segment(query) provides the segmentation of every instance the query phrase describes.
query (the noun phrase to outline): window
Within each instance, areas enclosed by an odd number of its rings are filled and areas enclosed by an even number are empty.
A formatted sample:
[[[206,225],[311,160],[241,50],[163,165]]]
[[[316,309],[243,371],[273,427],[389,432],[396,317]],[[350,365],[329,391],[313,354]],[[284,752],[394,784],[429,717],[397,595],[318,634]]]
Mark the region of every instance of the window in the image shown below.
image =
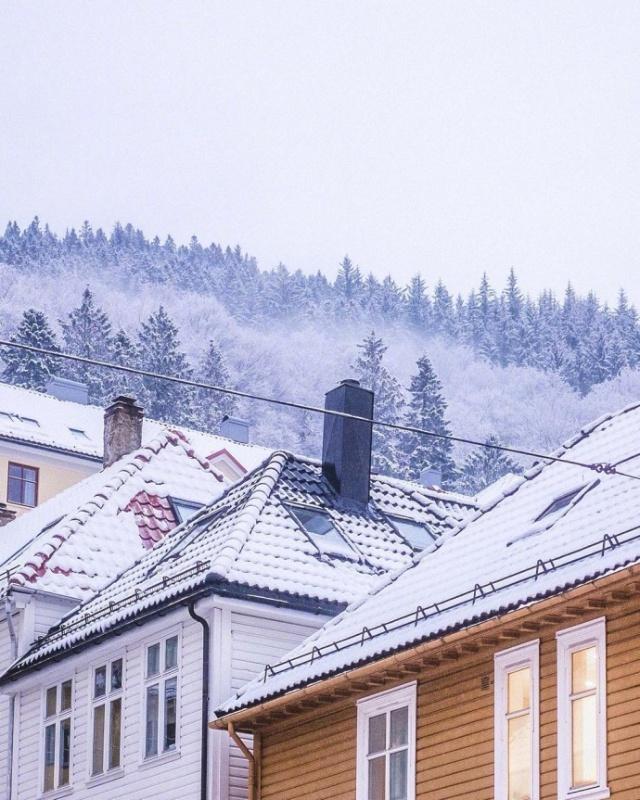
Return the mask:
[[[29,506],[36,506],[38,493],[38,468],[27,466],[15,463],[9,463],[8,470],[8,482],[7,497],[9,502]]]
[[[44,793],[70,784],[71,749],[71,734],[72,680],[68,680],[45,689],[44,695],[43,750],[42,760],[43,770],[42,784]]]
[[[145,692],[145,730],[144,757],[148,758],[176,750],[177,746],[178,682],[178,635],[173,635],[145,647],[145,667],[146,671]]]
[[[576,797],[592,800],[609,797],[607,785],[606,742],[606,643],[605,620],[601,618],[557,633],[558,677],[558,796],[560,800]]]
[[[415,739],[416,717],[416,684],[412,683],[362,700],[358,702],[357,775],[357,800],[415,800]]]
[[[557,498],[550,504],[538,515],[534,521],[537,522],[552,515],[555,515],[567,508],[572,502],[582,491],[586,487],[582,486]]]
[[[93,690],[91,775],[96,776],[121,766],[122,715],[123,711],[123,658],[118,658],[98,667],[93,670],[92,692]]]
[[[435,541],[435,536],[431,533],[426,525],[409,519],[392,516],[387,516],[392,525],[414,550],[420,552],[430,546]]]
[[[179,525],[189,519],[199,510],[203,507],[202,504],[170,497],[169,499],[176,519]]]
[[[70,433],[77,439],[82,440],[86,440],[89,438],[84,430],[80,429],[73,428],[69,428]]]
[[[26,417],[20,417],[20,422],[24,425],[28,427],[35,428],[39,428],[40,426],[39,422],[35,419]]]
[[[348,540],[337,528],[328,514],[314,508],[295,506],[287,506],[287,509],[321,554],[340,557],[355,560],[358,554]]]
[[[535,641],[496,654],[494,660],[494,737],[495,759],[494,794],[495,800],[538,800],[539,796],[539,642]]]

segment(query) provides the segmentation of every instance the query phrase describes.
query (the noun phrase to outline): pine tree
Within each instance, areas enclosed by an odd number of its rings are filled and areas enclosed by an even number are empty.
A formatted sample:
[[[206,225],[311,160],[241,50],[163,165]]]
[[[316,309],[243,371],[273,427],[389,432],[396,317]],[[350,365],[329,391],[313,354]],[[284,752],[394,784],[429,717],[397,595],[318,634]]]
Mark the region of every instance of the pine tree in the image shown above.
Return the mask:
[[[340,265],[335,283],[335,290],[337,297],[337,307],[341,310],[349,310],[353,312],[359,303],[362,290],[362,277],[359,269],[353,265],[348,256],[345,256]]]
[[[518,474],[522,472],[522,468],[504,452],[496,449],[480,447],[469,454],[462,467],[458,486],[459,490],[468,494],[474,495],[503,476],[509,473]],[[498,445],[500,441],[494,436],[490,436],[485,443],[489,445]]]
[[[401,417],[404,401],[401,385],[388,371],[382,362],[387,348],[381,339],[372,331],[358,346],[359,354],[353,367],[361,384],[374,392],[374,417],[385,422],[398,423]],[[392,429],[373,426],[372,456],[373,467],[376,471],[389,475],[398,475],[404,472],[402,465],[401,443],[400,434]]]
[[[179,377],[190,378],[192,373],[185,355],[181,352],[178,331],[162,305],[158,311],[150,315],[147,321],[142,323],[138,336],[138,358],[140,366],[147,371]],[[144,377],[142,402],[149,417],[161,420],[179,423],[187,422],[192,417],[193,391],[188,388],[166,380]]]
[[[107,315],[100,307],[96,306],[92,292],[87,286],[83,292],[81,304],[70,312],[66,321],[61,320],[64,348],[66,352],[87,358],[108,361],[111,354],[112,327]],[[92,402],[103,404],[107,398],[108,381],[106,368],[94,367],[86,364],[70,362],[65,368],[65,375],[86,384],[89,390],[89,396]]]
[[[2,356],[5,366],[3,373],[3,379],[10,383],[44,392],[48,382],[53,375],[57,373],[60,367],[60,361],[57,357],[11,348],[5,346],[2,350]],[[44,313],[31,308],[25,311],[15,334],[11,336],[10,341],[56,351],[59,349],[55,336]]]
[[[438,281],[434,290],[433,299],[432,314],[433,326],[434,332],[450,336],[454,335],[455,327],[452,297],[451,296],[442,281]]]
[[[200,388],[195,395],[194,420],[198,428],[210,432],[217,432],[224,417],[232,414],[236,406],[236,402],[233,396]],[[230,376],[221,352],[214,342],[211,341],[198,369],[198,377],[201,381],[217,386],[230,387]]]
[[[450,435],[450,430],[446,415],[447,406],[440,383],[427,356],[423,356],[417,360],[417,373],[412,377],[409,388],[409,402],[404,419],[406,425],[419,428],[443,435]],[[415,433],[405,434],[404,443],[409,475],[412,479],[419,479],[421,471],[427,467],[441,471],[443,486],[453,486],[457,479],[457,470],[452,455],[453,446],[451,441]]]
[[[113,370],[108,370],[103,378],[104,403],[108,403],[117,396],[123,394],[131,395],[142,402],[145,394],[142,378],[132,373]],[[119,329],[110,341],[109,360],[116,364],[134,368],[138,366],[138,352],[134,344],[124,330]]]
[[[405,307],[406,316],[411,326],[420,329],[427,327],[430,321],[431,311],[429,298],[426,289],[426,284],[420,275],[416,275],[412,279],[406,292]]]

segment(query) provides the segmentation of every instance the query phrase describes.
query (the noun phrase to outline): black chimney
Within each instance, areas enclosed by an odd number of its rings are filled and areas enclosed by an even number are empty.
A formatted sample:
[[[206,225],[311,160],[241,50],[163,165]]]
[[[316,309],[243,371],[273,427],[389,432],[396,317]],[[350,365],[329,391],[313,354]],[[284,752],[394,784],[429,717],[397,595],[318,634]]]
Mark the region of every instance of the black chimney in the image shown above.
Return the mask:
[[[372,429],[371,423],[327,414],[324,418],[323,451],[323,473],[338,494],[344,498],[365,505],[369,502],[369,492],[371,461]],[[326,394],[325,405],[326,410],[343,412],[351,415],[373,419],[374,393],[364,388],[355,380],[344,380],[335,388]]]

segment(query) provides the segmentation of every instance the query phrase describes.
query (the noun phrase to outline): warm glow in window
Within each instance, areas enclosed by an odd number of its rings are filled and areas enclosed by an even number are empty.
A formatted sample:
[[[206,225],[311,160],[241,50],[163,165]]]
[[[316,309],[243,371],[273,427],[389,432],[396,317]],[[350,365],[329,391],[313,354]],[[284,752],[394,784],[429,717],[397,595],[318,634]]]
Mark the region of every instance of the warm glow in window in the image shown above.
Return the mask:
[[[572,762],[572,788],[583,788],[597,783],[598,769],[597,724],[598,718],[597,695],[597,647],[594,645],[581,650],[574,651],[571,655],[571,690]]]
[[[508,800],[530,800],[532,779],[531,714],[531,668],[527,666],[507,674],[507,746]]]

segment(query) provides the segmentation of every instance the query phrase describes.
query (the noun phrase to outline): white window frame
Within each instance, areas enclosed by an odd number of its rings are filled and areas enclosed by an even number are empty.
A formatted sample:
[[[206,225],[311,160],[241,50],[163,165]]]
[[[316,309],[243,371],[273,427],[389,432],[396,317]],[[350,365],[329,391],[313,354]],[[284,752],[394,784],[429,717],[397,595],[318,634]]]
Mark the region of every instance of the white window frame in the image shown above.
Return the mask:
[[[70,790],[73,784],[73,745],[74,725],[73,718],[75,679],[71,676],[59,680],[45,687],[42,694],[42,726],[39,779],[39,785],[40,795],[46,797]],[[60,784],[60,769],[62,738],[60,734],[61,723],[68,719],[70,724],[69,745],[69,773],[68,782]],[[48,727],[55,725],[54,749],[54,786],[45,790],[46,750],[46,734]],[[47,694],[51,688],[56,688],[56,708],[54,714],[47,716]],[[62,710],[62,685],[71,682],[71,699],[69,708]]]
[[[368,794],[368,722],[371,717],[406,706],[408,710],[408,736],[407,793],[407,800],[415,800],[416,758],[417,681],[409,683],[362,699],[357,703],[357,763],[356,786],[356,800],[367,800]]]
[[[531,675],[530,696],[530,722],[531,744],[532,788],[531,800],[540,800],[540,758],[539,705],[540,701],[539,678],[539,655],[540,643],[538,639],[494,654],[494,800],[508,800],[508,677],[510,673],[529,667]]]
[[[177,629],[154,637],[146,641],[142,648],[142,667],[143,681],[141,703],[142,713],[141,717],[142,725],[141,747],[140,752],[142,764],[176,757],[180,752],[180,718],[181,712],[180,691],[181,687],[180,668],[182,645],[180,630]],[[165,723],[165,684],[173,678],[176,682],[176,721],[175,746],[169,749],[164,749],[163,743]],[[147,689],[155,684],[159,685],[158,709],[157,752],[147,755],[146,748],[147,722]],[[160,644],[160,659],[159,672],[151,676],[147,675],[147,652],[155,644]],[[169,669],[165,669],[166,641],[175,637],[177,641],[176,666]]]
[[[576,798],[583,800],[602,800],[611,796],[607,781],[607,713],[606,660],[606,619],[603,617],[556,633],[557,647],[558,736],[558,800],[572,800]],[[572,653],[590,646],[596,646],[598,659],[597,709],[598,713],[597,727],[598,777],[597,784],[587,787],[571,788],[572,772],[572,724],[571,703],[572,681]]]
[[[96,781],[123,770],[124,708],[124,691],[126,662],[124,653],[116,653],[96,664],[90,669],[89,691],[90,695],[90,713],[89,726],[90,742],[88,752],[87,764],[89,781]],[[105,707],[103,751],[103,769],[99,772],[93,772],[93,751],[95,730],[94,721],[96,709],[101,706]],[[119,762],[118,766],[109,766],[111,747],[111,704],[117,700],[121,701],[120,712],[121,716],[120,725]],[[106,668],[106,675],[105,694],[99,697],[94,694],[96,672],[102,667]],[[113,663],[121,660],[122,668],[121,685],[119,689],[111,689]]]

